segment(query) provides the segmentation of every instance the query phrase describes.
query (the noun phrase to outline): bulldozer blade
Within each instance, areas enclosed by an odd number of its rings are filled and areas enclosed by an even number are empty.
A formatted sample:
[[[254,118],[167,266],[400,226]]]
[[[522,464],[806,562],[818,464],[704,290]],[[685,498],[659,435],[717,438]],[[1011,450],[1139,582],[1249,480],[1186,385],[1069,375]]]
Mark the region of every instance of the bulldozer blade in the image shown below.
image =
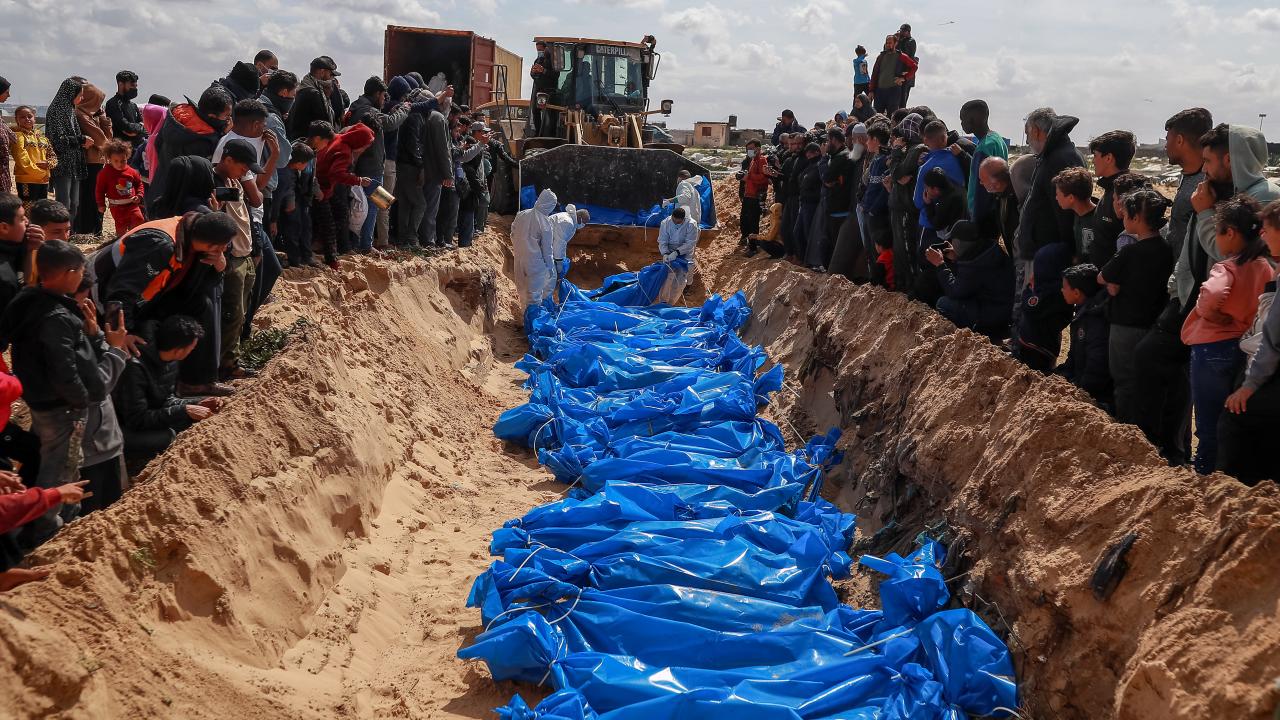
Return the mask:
[[[539,192],[548,188],[554,191],[561,204],[573,203],[618,209],[632,213],[649,209],[675,194],[678,172],[683,169],[711,180],[709,171],[704,167],[668,149],[647,148],[643,149],[567,144],[526,156],[520,162],[520,187],[532,185]],[[715,209],[713,204],[711,221],[715,221]]]

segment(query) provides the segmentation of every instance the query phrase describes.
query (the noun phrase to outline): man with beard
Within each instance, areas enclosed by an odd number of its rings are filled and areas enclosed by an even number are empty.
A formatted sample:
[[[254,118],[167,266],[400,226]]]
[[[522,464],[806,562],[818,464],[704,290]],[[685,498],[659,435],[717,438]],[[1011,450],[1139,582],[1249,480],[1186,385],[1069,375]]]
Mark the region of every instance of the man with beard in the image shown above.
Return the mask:
[[[1037,159],[1027,196],[1021,210],[1014,256],[1018,279],[1017,293],[1021,294],[1030,280],[1033,260],[1040,249],[1054,243],[1072,243],[1074,236],[1075,214],[1069,210],[1062,209],[1057,202],[1052,179],[1068,167],[1084,167],[1084,162],[1068,134],[1080,120],[1071,116],[1060,116],[1051,108],[1034,109],[1026,118],[1025,129],[1031,151]]]
[[[904,107],[903,92],[905,85],[914,75],[917,65],[915,61],[897,48],[898,40],[897,36],[891,35],[886,37],[882,52],[876,58],[870,80],[870,90],[876,111],[891,116],[900,108]]]
[[[255,55],[254,62],[255,69],[258,73],[260,85],[265,88],[271,76],[278,71],[279,62],[276,56],[272,51],[263,49]]]
[[[111,121],[113,136],[128,143],[135,149],[147,138],[139,109],[133,101],[138,95],[138,75],[132,71],[124,70],[116,74],[118,92],[106,104],[106,112]]]
[[[290,140],[305,139],[305,135],[313,122],[324,121],[336,127],[334,111],[330,98],[334,91],[334,78],[340,74],[332,60],[325,55],[312,60],[309,73],[300,80],[294,102],[287,121]]]

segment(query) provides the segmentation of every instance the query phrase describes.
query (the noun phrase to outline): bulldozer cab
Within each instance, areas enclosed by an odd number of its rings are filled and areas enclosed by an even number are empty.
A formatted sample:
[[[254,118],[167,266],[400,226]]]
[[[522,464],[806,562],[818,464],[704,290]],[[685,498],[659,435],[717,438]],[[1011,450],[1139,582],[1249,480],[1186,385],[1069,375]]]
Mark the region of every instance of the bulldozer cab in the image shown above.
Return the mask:
[[[552,66],[546,70],[554,73],[555,86],[547,92],[547,104],[572,109],[580,109],[590,116],[609,114],[619,116],[647,111],[648,107],[648,88],[657,57],[651,48],[638,44],[593,40],[540,38],[547,46]]]

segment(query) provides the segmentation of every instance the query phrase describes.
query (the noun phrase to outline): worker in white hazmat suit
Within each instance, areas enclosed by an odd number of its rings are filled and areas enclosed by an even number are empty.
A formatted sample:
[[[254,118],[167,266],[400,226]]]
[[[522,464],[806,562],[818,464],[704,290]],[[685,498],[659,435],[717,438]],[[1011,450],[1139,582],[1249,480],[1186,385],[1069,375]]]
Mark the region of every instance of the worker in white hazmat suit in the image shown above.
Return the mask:
[[[687,170],[681,170],[677,176],[678,181],[675,197],[663,201],[664,208],[671,204],[684,208],[695,229],[699,228],[702,214],[702,200],[699,187],[707,180],[701,175],[692,176]]]
[[[532,208],[520,211],[513,220],[511,232],[515,279],[521,299],[526,306],[535,305],[552,296],[555,287],[556,273],[554,258],[555,237],[551,216],[557,204],[557,196],[549,189],[545,189],[538,197]]]
[[[659,303],[674,305],[682,298],[687,281],[688,270],[692,269],[698,237],[698,229],[683,207],[677,207],[670,216],[661,222],[658,238],[658,245],[663,261],[669,265],[668,277],[657,299]],[[682,259],[688,262],[688,269],[680,267],[678,263],[672,264],[676,259]]]
[[[590,213],[585,209],[578,209],[572,204],[567,204],[564,212],[554,214],[550,217],[553,229],[553,261],[556,273],[556,287],[559,287],[559,279],[564,277],[568,270],[567,248],[574,235],[590,221]]]

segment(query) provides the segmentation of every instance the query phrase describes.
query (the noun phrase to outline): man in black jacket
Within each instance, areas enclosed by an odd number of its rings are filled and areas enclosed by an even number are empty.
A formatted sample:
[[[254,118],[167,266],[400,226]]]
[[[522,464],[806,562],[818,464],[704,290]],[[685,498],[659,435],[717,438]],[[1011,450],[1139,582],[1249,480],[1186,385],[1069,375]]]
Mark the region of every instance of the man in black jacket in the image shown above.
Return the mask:
[[[819,248],[810,247],[806,261],[811,268],[826,270],[829,266],[836,243],[843,225],[850,219],[852,203],[852,188],[856,180],[857,164],[846,146],[844,134],[836,127],[828,132],[827,164],[822,180],[826,189],[827,207],[824,236]]]
[[[179,363],[189,357],[204,336],[204,330],[194,318],[174,314],[158,324],[152,344],[141,347],[139,355],[129,361],[113,393],[113,399],[119,422],[124,434],[126,462],[132,475],[171,444],[177,433],[210,416],[220,408],[221,402],[216,397],[196,401],[179,397],[176,393]]]
[[[819,165],[822,154],[821,146],[814,142],[810,142],[805,145],[801,157],[797,159],[793,179],[797,194],[799,206],[795,217],[793,229],[793,241],[796,260],[799,264],[803,265],[808,253],[809,240],[812,235],[820,203],[823,188]]]
[[[1094,212],[1092,227],[1094,243],[1091,261],[1100,268],[1115,252],[1116,241],[1123,229],[1123,224],[1114,212],[1114,185],[1116,178],[1129,171],[1132,160],[1136,153],[1136,138],[1132,132],[1117,130],[1105,133],[1093,139],[1088,146],[1094,161],[1094,173],[1097,178],[1097,183],[1103,190],[1103,195]]]
[[[113,137],[129,143],[134,149],[146,139],[145,129],[142,123],[140,112],[134,101],[138,94],[138,75],[132,71],[124,70],[116,74],[118,92],[106,104],[106,112],[111,121]]]
[[[910,24],[903,22],[897,35],[898,39],[897,49],[918,63],[917,48],[916,41],[912,35],[912,29]],[[901,107],[909,107],[909,95],[916,82],[914,74],[904,82],[901,88]]]
[[[155,140],[156,164],[152,181],[147,188],[147,201],[150,205],[163,194],[170,162],[175,158],[190,155],[211,159],[221,137],[228,128],[234,106],[227,92],[220,87],[209,87],[201,96],[197,104],[189,102],[176,105],[170,110]]]
[[[914,202],[915,187],[923,155],[929,150],[921,141],[921,132],[925,119],[917,113],[910,113],[895,128],[893,146],[890,157],[889,168],[891,187],[888,204],[893,235],[894,273],[895,288],[905,293],[913,286],[918,267],[919,251],[918,244],[920,233],[918,221],[919,211]]]
[[[334,93],[334,78],[340,74],[332,60],[325,55],[312,60],[309,73],[300,80],[296,96],[288,118],[288,131],[291,140],[306,139],[305,136],[312,122],[319,120],[325,121],[336,128],[334,109],[329,97]]]
[[[241,61],[237,61],[228,75],[215,81],[212,86],[221,88],[231,95],[233,99],[233,104],[257,96],[261,90],[261,83],[259,71],[255,65]]]
[[[1018,293],[1024,289],[1031,275],[1031,266],[1038,250],[1053,243],[1073,243],[1075,214],[1058,206],[1052,179],[1067,167],[1083,167],[1084,163],[1069,134],[1080,120],[1071,116],[1060,116],[1051,108],[1040,108],[1032,111],[1026,118],[1025,129],[1030,147],[1037,159],[1028,195],[1022,206],[1014,255],[1018,272]]]
[[[943,294],[935,304],[940,313],[959,327],[971,329],[997,342],[1007,334],[1012,310],[1010,300],[1014,282],[1014,274],[1012,260],[992,238],[981,236],[972,222],[960,221],[952,227],[949,240],[944,248],[928,248],[925,253],[925,260],[936,268],[937,279]]]

